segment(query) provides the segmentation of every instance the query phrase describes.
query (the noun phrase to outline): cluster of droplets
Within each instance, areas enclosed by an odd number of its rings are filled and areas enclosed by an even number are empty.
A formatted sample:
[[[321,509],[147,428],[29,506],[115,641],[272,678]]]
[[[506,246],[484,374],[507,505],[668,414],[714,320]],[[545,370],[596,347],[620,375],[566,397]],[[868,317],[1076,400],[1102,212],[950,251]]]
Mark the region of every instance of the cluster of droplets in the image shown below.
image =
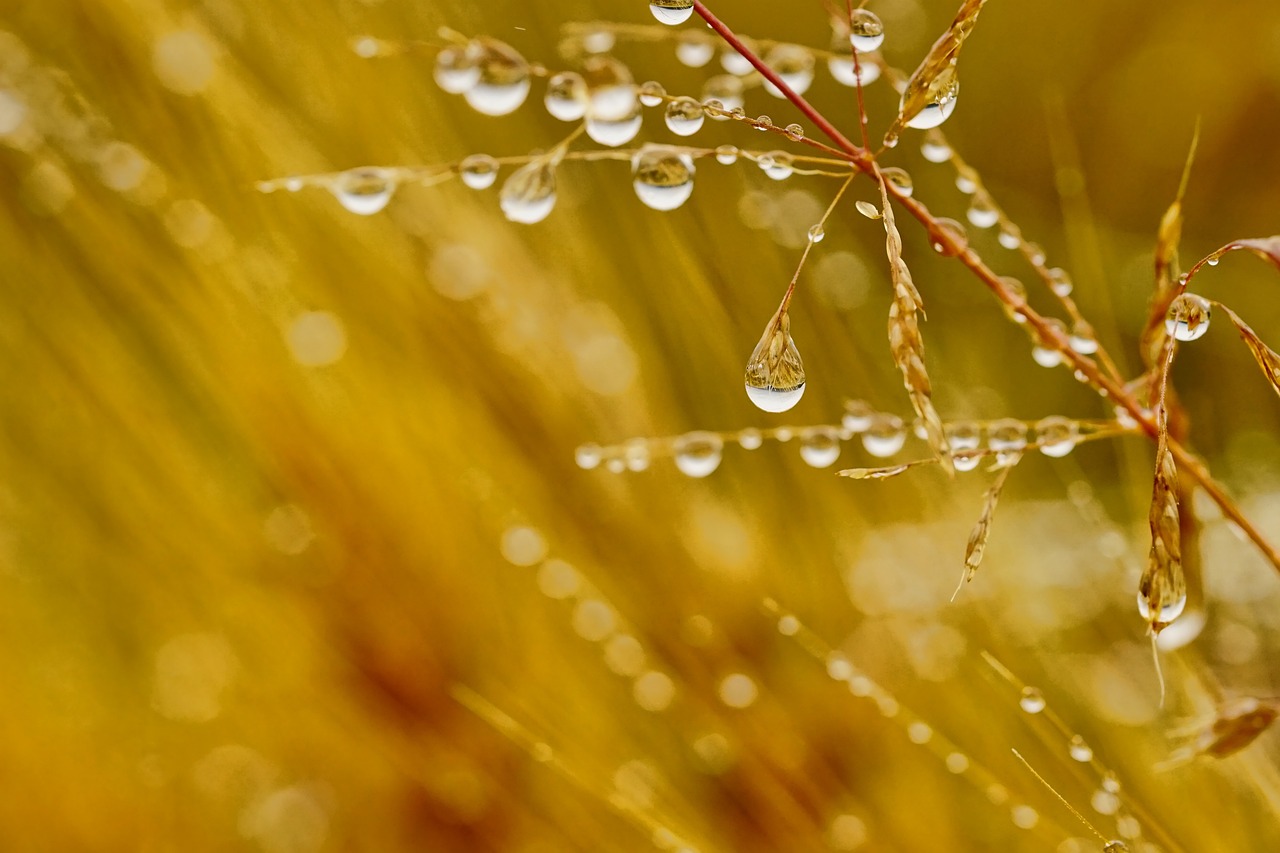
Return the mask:
[[[434,79],[441,89],[449,93],[463,96],[469,105],[479,113],[491,116],[502,116],[513,112],[525,102],[531,89],[531,67],[522,55],[506,43],[484,36],[467,40],[456,38],[437,53],[434,71]]]

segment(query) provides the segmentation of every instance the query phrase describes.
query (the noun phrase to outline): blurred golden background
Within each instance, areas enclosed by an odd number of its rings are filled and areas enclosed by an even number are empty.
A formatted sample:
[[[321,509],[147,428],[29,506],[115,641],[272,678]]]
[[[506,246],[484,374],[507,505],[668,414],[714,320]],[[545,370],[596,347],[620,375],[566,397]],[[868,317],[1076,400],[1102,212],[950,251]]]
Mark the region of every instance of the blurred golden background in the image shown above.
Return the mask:
[[[551,148],[568,130],[541,108],[542,82],[514,115],[482,117],[434,85],[430,52],[368,60],[350,50],[356,36],[433,41],[440,26],[501,39],[554,71],[562,24],[603,20],[652,24],[644,3],[168,0],[17,2],[0,11],[0,252],[4,300],[0,320],[0,684],[0,849],[19,851],[519,851],[1102,850],[1100,842],[1011,755],[1013,747],[1102,832],[1136,850],[1271,850],[1279,843],[1280,750],[1270,734],[1234,756],[1156,769],[1224,698],[1274,695],[1280,589],[1274,571],[1205,504],[1206,627],[1189,646],[1162,654],[1169,693],[1164,708],[1133,592],[1146,555],[1152,445],[1139,437],[1086,444],[1064,459],[1027,458],[1010,477],[980,574],[948,605],[990,475],[921,471],[884,483],[847,482],[803,462],[793,442],[727,448],[711,477],[686,478],[665,457],[627,473],[578,467],[576,447],[696,431],[839,423],[845,398],[910,412],[884,338],[890,292],[881,226],[856,214],[853,200],[878,198],[869,182],[855,182],[802,275],[791,322],[809,373],[806,397],[786,416],[761,413],[742,394],[742,367],[794,269],[807,232],[839,185],[826,177],[771,181],[754,166],[701,160],[692,200],[664,215],[637,202],[624,163],[564,163],[555,211],[533,227],[505,222],[492,189],[404,186],[381,214],[353,216],[324,191],[257,193],[258,180],[377,164],[437,164]],[[1077,302],[1128,375],[1137,375],[1156,224],[1174,195],[1197,117],[1204,125],[1186,202],[1184,261],[1238,238],[1276,233],[1280,158],[1280,17],[1271,0],[1221,4],[995,1],[985,11],[959,65],[963,90],[946,133],[1027,235],[1074,276]],[[934,256],[916,223],[902,221],[908,263],[925,298],[927,358],[944,418],[1112,417],[1092,390],[1031,360],[1026,336],[959,264]],[[1280,539],[1280,408],[1226,322],[1180,356],[1173,378],[1191,417],[1193,445],[1271,540]],[[1280,340],[1276,271],[1234,255],[1199,281],[1275,346]],[[826,48],[832,35],[822,4],[724,3],[711,7],[741,33]],[[954,13],[953,3],[883,0],[887,61],[910,71]],[[963,220],[967,202],[948,167],[923,161],[914,131],[883,162],[906,167],[932,210]],[[696,96],[710,71],[681,66],[670,41],[616,46],[636,77]],[[811,100],[853,135],[856,102],[819,67]],[[1049,709],[1028,715],[981,650],[1042,691]],[[708,123],[691,144],[761,146],[761,135],[737,123]],[[971,229],[974,246],[1002,273],[1031,277],[991,233]],[[873,133],[882,133],[897,104],[883,80],[866,88]],[[747,113],[799,121],[789,105],[752,89]],[[1048,714],[1089,745],[1096,762],[1078,760]],[[650,109],[640,139],[677,142]],[[878,464],[849,441],[836,467]]]

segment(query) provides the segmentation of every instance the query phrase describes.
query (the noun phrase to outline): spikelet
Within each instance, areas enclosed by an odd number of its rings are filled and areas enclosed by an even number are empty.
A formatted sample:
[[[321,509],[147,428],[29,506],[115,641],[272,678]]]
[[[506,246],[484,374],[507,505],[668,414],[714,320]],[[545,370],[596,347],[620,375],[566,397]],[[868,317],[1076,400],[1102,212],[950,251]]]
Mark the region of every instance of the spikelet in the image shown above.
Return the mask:
[[[1178,249],[1181,239],[1183,220],[1183,202],[1199,138],[1199,125],[1197,124],[1175,199],[1166,210],[1159,225],[1154,257],[1155,281],[1155,290],[1150,299],[1148,320],[1140,338],[1140,352],[1148,368],[1155,368],[1163,348],[1165,339],[1164,320],[1171,302],[1178,292]]]
[[[1017,463],[1017,458],[1009,464],[1000,466],[997,476],[985,494],[982,511],[971,533],[966,547],[965,560],[965,569],[961,584],[972,581],[984,556],[996,507],[1010,472]]]
[[[949,444],[941,420],[932,403],[930,381],[924,363],[924,343],[919,331],[917,316],[923,309],[922,300],[902,256],[902,240],[896,225],[886,185],[881,181],[882,214],[886,235],[886,248],[894,290],[894,299],[890,307],[888,329],[892,357],[903,374],[904,384],[914,409],[924,424],[927,440],[944,469],[950,474],[954,473]]]
[[[1139,611],[1148,622],[1153,635],[1157,634],[1180,614],[1186,602],[1186,585],[1182,567],[1180,513],[1177,497],[1177,467],[1169,446],[1167,407],[1162,393],[1157,410],[1158,441],[1149,518],[1151,541],[1147,566],[1140,580],[1138,598]],[[1166,345],[1167,356],[1162,359],[1161,388],[1166,383],[1174,352],[1173,341],[1169,340]]]

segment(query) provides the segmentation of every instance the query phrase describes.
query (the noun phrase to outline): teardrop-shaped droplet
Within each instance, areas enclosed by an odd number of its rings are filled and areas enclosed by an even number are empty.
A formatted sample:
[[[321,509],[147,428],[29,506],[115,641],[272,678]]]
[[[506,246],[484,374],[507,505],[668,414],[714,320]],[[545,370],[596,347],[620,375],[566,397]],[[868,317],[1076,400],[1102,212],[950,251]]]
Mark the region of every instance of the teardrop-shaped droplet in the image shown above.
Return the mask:
[[[687,476],[698,478],[707,476],[717,469],[722,459],[723,441],[717,434],[703,431],[696,431],[677,437],[674,446],[674,460],[678,469]]]
[[[548,82],[544,99],[545,108],[552,117],[562,121],[580,121],[586,112],[588,96],[586,82],[580,74],[570,71],[555,74]]]
[[[850,18],[850,44],[856,50],[863,53],[874,51],[880,48],[884,40],[884,27],[878,16],[866,9],[854,9]]]
[[[704,124],[705,116],[703,105],[692,97],[683,96],[669,102],[665,111],[665,121],[669,130],[680,136],[690,136],[696,133]]]
[[[396,187],[395,179],[388,170],[376,167],[365,167],[346,171],[336,177],[330,187],[331,192],[347,211],[361,215],[373,215],[386,207],[394,194]]]
[[[492,116],[499,116],[511,113],[523,104],[531,88],[529,66],[521,54],[505,43],[489,38],[479,38],[474,41],[479,46],[480,54],[478,61],[479,77],[476,83],[465,91],[464,95],[469,105],[478,112]]]
[[[654,210],[669,211],[679,207],[689,198],[693,190],[695,169],[691,156],[684,150],[668,146],[647,145],[633,156],[633,186],[638,197],[647,206]]]
[[[779,413],[793,408],[803,396],[806,381],[802,359],[789,332],[790,320],[785,308],[781,308],[770,320],[758,344],[748,360],[745,373],[745,384],[747,395],[756,406],[766,412]]]
[[[497,160],[488,154],[475,154],[467,157],[459,164],[459,174],[464,184],[470,188],[479,190],[488,188],[496,182],[499,166]]]
[[[954,111],[958,95],[959,81],[955,69],[951,67],[944,70],[931,82],[925,96],[926,100],[925,106],[916,114],[906,119],[905,124],[909,127],[920,129],[929,129],[941,125]]]
[[[1180,569],[1172,575],[1159,572],[1157,567],[1152,565],[1144,574],[1140,580],[1139,589],[1136,600],[1139,614],[1144,621],[1159,629],[1171,623],[1184,612],[1187,602],[1187,594],[1185,582]]]
[[[1024,712],[1031,714],[1037,714],[1044,710],[1047,704],[1045,698],[1042,693],[1038,688],[1030,686],[1026,686],[1022,690],[1019,702],[1020,706]]]
[[[1038,421],[1035,426],[1035,441],[1043,455],[1058,458],[1070,454],[1078,441],[1078,427],[1076,422],[1061,416],[1050,416]]]
[[[813,83],[815,59],[813,52],[809,48],[798,45],[782,43],[774,46],[766,55],[764,61],[792,91],[798,94],[804,94]],[[761,82],[765,91],[777,98],[785,98],[782,90],[771,81],[766,79]]]
[[[544,159],[539,159],[522,166],[510,175],[502,185],[499,198],[502,211],[508,220],[525,224],[531,224],[544,220],[554,207],[556,200],[556,179],[554,162]]]
[[[651,0],[649,7],[655,19],[661,23],[674,26],[685,23],[692,15],[694,7],[692,0]]]
[[[835,463],[839,456],[841,448],[839,434],[833,427],[815,427],[801,432],[799,437],[800,455],[807,464],[815,468],[826,468]]]
[[[1183,293],[1176,297],[1170,305],[1166,321],[1166,331],[1179,341],[1187,342],[1197,340],[1208,331],[1211,313],[1211,303],[1205,298],[1193,293]]]

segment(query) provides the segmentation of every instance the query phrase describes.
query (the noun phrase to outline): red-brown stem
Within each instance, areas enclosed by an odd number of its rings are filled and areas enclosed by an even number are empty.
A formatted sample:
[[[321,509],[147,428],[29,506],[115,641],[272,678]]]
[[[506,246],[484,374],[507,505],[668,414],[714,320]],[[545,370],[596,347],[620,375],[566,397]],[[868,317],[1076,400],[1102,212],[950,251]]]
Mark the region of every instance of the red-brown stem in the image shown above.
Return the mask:
[[[1026,301],[1008,290],[997,273],[990,269],[973,250],[960,244],[948,229],[938,228],[933,214],[919,201],[905,196],[890,182],[886,182],[891,196],[915,218],[929,229],[932,241],[939,243],[944,254],[954,256],[988,287],[1002,303],[1019,312],[1044,340],[1051,341],[1072,369],[1080,372],[1090,385],[1116,404],[1123,407],[1149,437],[1158,441],[1160,432],[1153,418],[1123,386],[1100,371],[1097,362],[1072,350],[1068,338],[1028,305]],[[852,142],[801,96],[794,91],[699,0],[694,0],[694,9],[713,30],[784,94],[787,99],[848,155],[851,162],[863,173],[878,179],[879,171],[873,155]],[[1169,439],[1168,447],[1180,468],[1189,474],[1221,509],[1224,515],[1238,526],[1280,573],[1280,553],[1246,517],[1198,459],[1179,443]]]

